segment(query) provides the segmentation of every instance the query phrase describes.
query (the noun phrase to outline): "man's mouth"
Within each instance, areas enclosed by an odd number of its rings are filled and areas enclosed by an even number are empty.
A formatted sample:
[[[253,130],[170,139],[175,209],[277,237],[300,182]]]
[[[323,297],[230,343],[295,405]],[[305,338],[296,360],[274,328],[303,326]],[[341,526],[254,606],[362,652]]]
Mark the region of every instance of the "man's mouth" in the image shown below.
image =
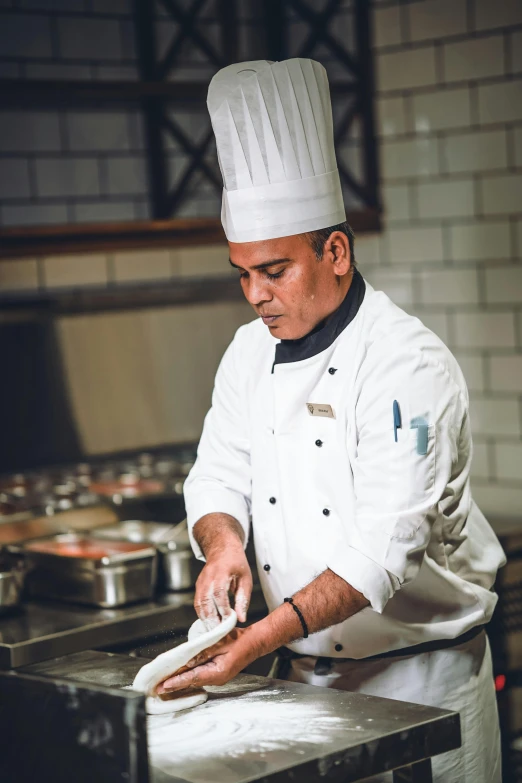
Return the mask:
[[[264,324],[268,326],[272,325],[280,316],[278,315],[261,315]]]

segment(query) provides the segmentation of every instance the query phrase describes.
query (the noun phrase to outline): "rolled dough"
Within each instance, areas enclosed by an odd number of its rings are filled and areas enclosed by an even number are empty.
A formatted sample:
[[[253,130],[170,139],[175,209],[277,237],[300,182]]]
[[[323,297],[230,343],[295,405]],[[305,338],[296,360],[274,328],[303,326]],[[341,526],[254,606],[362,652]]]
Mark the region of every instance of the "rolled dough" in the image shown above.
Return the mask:
[[[147,714],[152,715],[168,714],[184,710],[198,706],[206,702],[208,698],[208,693],[203,690],[195,690],[191,692],[183,691],[163,696],[150,696],[146,698],[146,710]]]
[[[237,614],[232,610],[230,615],[225,618],[212,630],[206,631],[202,621],[198,619],[189,629],[187,642],[161,654],[140,669],[133,682],[132,689],[147,694],[146,709],[148,714],[160,714],[180,711],[205,702],[208,697],[206,691],[193,691],[188,695],[177,696],[173,693],[172,698],[160,697],[155,693],[158,685],[181,669],[194,657],[226,636],[235,626],[237,622]]]

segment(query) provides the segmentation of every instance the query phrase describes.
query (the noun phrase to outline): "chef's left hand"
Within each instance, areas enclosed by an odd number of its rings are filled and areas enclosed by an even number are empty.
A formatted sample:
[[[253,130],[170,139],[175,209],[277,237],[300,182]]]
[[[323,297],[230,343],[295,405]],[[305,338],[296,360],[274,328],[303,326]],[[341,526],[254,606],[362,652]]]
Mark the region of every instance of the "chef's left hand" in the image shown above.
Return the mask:
[[[261,654],[253,643],[252,634],[252,625],[248,628],[235,629],[219,642],[203,651],[188,662],[181,672],[169,678],[156,687],[157,695],[193,688],[200,688],[207,685],[223,685],[229,681],[238,674]]]

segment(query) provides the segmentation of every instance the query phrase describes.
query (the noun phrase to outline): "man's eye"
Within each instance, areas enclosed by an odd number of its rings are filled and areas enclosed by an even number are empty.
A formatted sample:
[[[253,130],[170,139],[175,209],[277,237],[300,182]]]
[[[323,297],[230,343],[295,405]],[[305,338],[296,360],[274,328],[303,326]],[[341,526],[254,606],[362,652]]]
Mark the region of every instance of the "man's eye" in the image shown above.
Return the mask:
[[[283,275],[284,271],[285,270],[282,270],[276,273],[269,273],[267,272],[266,274],[269,279],[275,279],[279,278]]]
[[[248,273],[247,272],[243,272],[239,274],[239,278],[242,279],[244,279],[248,277]]]

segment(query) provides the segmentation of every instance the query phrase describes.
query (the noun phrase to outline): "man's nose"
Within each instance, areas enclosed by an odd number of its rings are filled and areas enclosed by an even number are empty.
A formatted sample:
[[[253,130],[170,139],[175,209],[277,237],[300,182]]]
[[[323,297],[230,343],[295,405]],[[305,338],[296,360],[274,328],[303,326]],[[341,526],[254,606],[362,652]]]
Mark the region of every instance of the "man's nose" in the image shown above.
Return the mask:
[[[258,306],[267,301],[271,300],[272,296],[265,281],[259,278],[251,276],[243,287],[244,294],[248,302],[253,306]]]

